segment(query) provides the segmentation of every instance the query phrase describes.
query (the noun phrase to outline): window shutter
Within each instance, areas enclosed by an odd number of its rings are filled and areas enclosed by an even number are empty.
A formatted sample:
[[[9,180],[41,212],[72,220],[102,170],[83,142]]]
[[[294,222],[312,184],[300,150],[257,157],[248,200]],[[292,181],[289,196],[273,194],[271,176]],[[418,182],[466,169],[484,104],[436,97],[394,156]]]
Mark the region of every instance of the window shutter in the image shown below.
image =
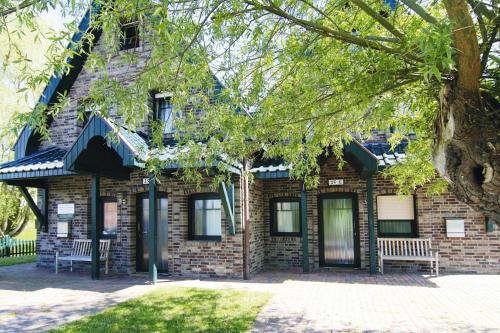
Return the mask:
[[[415,220],[414,209],[414,203],[413,196],[383,195],[385,196],[377,196],[377,214],[378,220]]]

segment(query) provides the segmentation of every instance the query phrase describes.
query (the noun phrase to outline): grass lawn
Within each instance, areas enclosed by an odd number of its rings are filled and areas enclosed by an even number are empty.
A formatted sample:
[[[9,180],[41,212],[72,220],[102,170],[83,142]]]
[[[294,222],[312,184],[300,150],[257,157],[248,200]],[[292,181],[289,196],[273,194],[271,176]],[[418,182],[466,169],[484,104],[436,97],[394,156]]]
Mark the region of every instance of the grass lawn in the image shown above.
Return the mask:
[[[88,332],[177,332],[244,332],[253,327],[257,314],[270,297],[268,293],[263,293],[227,290],[218,290],[183,288],[170,288],[164,290],[156,291],[137,298],[116,305],[96,315],[84,318],[50,331],[51,333]]]
[[[37,261],[36,260],[36,255],[29,255],[29,256],[9,257],[4,258],[0,258],[0,266],[9,266],[13,265],[29,263]]]

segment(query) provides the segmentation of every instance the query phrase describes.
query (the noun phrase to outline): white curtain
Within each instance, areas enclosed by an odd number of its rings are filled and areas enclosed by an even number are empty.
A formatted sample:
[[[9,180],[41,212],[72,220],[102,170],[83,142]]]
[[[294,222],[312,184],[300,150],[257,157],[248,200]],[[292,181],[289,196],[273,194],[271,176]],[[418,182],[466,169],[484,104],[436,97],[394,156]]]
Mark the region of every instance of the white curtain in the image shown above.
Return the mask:
[[[277,231],[278,232],[300,232],[300,225],[299,202],[277,202],[276,205]]]
[[[195,235],[214,236],[221,236],[221,199],[210,199],[208,200],[195,200]]]

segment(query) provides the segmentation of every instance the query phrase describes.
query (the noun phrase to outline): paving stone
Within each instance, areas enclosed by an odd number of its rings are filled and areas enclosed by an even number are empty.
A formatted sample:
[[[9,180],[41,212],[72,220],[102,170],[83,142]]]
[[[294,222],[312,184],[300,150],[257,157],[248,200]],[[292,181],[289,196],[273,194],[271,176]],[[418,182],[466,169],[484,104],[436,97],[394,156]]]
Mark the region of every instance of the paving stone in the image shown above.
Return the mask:
[[[36,268],[34,264],[0,267],[0,332],[40,332],[100,311],[115,304],[157,289],[178,286],[202,288],[248,290],[269,292],[274,295],[258,316],[253,332],[500,332],[500,275],[445,275],[438,277],[407,273],[371,276],[363,272],[333,271],[304,274],[279,271],[263,272],[248,281],[221,279],[160,279],[157,285],[148,284],[146,275],[110,275],[98,281],[90,280],[90,272],[80,273],[64,272],[56,276],[51,270]]]

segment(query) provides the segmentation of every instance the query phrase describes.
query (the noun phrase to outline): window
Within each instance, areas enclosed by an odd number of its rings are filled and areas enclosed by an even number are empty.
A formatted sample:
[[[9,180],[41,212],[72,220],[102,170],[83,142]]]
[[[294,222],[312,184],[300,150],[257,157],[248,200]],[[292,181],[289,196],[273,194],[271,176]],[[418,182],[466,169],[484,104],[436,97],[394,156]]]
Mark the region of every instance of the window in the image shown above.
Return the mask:
[[[121,27],[121,31],[120,50],[126,50],[136,48],[139,46],[139,33],[138,22],[132,22],[124,24]]]
[[[117,232],[118,208],[117,201],[115,198],[107,197],[101,197],[102,217],[102,238],[116,238]]]
[[[196,240],[208,240],[221,241],[221,201],[220,196],[216,193],[206,193],[204,194],[194,194],[189,197],[189,239]]]
[[[163,133],[168,134],[174,132],[173,123],[173,111],[170,94],[167,93],[155,94],[156,112],[156,120],[161,121],[163,125]]]
[[[414,197],[412,196],[384,195],[377,197],[377,209],[378,231],[378,235],[381,237],[417,237],[417,231],[415,218]]]
[[[300,215],[300,200],[297,198],[280,198],[271,200],[270,207],[271,205],[271,235],[276,236],[301,236]]]

